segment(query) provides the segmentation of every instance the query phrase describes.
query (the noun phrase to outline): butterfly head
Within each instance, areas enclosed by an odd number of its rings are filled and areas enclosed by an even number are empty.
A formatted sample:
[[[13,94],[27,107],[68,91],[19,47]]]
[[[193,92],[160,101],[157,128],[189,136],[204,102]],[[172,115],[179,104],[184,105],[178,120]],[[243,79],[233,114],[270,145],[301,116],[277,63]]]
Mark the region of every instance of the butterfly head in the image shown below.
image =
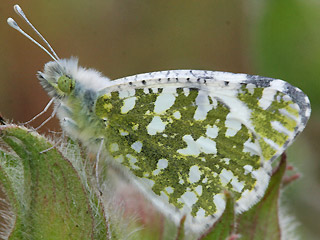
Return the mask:
[[[62,91],[63,93],[67,94],[72,93],[70,92],[74,89],[75,83],[74,79],[73,79],[70,77],[66,75],[62,75],[64,76],[59,77],[58,82],[58,89]]]
[[[102,76],[101,73],[93,69],[84,68],[78,65],[78,58],[72,57],[68,59],[59,59],[56,61],[52,61],[45,64],[43,72],[38,72],[38,78],[40,82],[43,87],[48,93],[50,97],[54,97],[58,99],[62,99],[67,98],[71,96],[78,97],[84,97],[84,95],[92,95],[93,92],[98,92],[102,89],[106,87],[110,82],[108,78]]]
[[[77,84],[76,83],[75,77],[78,70],[78,60],[75,58],[68,59],[60,59],[57,61],[52,61],[45,64],[43,72],[38,72],[38,78],[41,84],[51,97],[60,98],[60,99],[67,96],[73,94]]]

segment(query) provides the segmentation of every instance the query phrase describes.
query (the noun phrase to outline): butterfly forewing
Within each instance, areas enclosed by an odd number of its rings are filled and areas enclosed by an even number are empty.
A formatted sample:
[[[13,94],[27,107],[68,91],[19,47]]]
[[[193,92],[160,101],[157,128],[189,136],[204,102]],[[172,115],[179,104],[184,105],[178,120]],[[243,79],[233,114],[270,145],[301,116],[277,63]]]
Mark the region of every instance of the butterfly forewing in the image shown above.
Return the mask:
[[[104,134],[107,140],[106,149],[116,162],[126,167],[141,189],[146,192],[157,205],[165,205],[171,215],[179,210],[180,215],[186,214],[192,216],[194,222],[200,223],[212,220],[212,216],[218,215],[224,209],[223,190],[231,191],[238,202],[238,211],[245,210],[261,197],[268,183],[271,160],[278,156],[297,134],[298,128],[302,123],[301,108],[294,100],[296,96],[288,96],[278,85],[288,84],[280,80],[260,79],[249,79],[242,74],[229,74],[230,79],[221,79],[219,72],[200,72],[178,71],[174,72],[161,72],[139,75],[122,80],[114,81],[115,85],[107,88],[96,102],[96,114],[105,120]],[[278,88],[270,86],[276,80]]]

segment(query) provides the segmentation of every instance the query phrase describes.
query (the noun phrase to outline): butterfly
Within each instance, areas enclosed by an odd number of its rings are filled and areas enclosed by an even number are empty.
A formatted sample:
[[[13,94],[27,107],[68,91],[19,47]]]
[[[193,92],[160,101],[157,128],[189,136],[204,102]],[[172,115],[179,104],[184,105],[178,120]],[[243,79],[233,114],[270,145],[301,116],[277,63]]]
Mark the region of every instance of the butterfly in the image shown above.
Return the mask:
[[[140,74],[115,80],[111,80],[95,70],[80,67],[76,58],[59,59],[51,47],[25,16],[20,7],[16,5],[14,10],[23,17],[46,43],[51,53],[38,43],[54,60],[45,64],[43,71],[38,73],[38,79],[55,104],[55,111],[60,121],[61,127],[68,136],[103,156],[103,161],[120,169],[129,180],[164,214],[170,218],[178,225],[182,217],[186,216],[185,227],[193,232],[203,232],[213,224],[225,209],[224,190],[232,193],[236,201],[236,212],[240,213],[247,210],[262,197],[267,186],[272,172],[271,164],[294,140],[305,127],[311,113],[309,98],[299,89],[282,80],[252,75],[223,72],[195,70],[171,70]],[[10,17],[8,24],[26,35]]]

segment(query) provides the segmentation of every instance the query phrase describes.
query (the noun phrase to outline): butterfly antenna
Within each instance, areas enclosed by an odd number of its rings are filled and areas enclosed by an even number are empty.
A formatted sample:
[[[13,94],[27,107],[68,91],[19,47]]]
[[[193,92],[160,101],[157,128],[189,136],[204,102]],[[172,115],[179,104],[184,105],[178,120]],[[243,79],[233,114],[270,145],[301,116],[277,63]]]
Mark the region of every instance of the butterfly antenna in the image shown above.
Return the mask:
[[[19,5],[14,5],[14,9],[17,14],[21,17],[34,31],[43,41],[48,47],[55,57],[56,59],[60,59],[59,58],[51,46],[48,42],[40,33],[32,24],[28,19]]]
[[[18,31],[22,34],[29,39],[38,46],[50,56],[53,60],[57,62],[57,59],[46,49],[40,44],[36,41],[30,36],[21,29],[18,25],[12,18],[8,18],[7,21],[8,25]]]

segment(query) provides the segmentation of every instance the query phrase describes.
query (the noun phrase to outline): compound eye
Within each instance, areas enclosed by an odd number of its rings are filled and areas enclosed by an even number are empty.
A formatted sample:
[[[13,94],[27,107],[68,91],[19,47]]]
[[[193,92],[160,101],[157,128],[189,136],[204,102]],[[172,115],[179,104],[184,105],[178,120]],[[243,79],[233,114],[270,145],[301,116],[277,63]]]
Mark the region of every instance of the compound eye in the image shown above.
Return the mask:
[[[74,89],[75,85],[75,81],[67,76],[66,75],[62,75],[64,76],[59,77],[58,82],[58,87],[61,91],[65,93],[69,93]]]

